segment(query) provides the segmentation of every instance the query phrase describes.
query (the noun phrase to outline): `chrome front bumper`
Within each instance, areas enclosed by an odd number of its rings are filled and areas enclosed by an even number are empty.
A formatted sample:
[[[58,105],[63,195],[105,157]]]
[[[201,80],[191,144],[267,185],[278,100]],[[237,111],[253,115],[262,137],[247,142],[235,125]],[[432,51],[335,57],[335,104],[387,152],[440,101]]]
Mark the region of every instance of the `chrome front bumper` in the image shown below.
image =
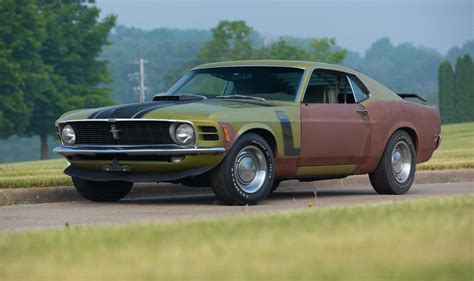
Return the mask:
[[[182,148],[158,146],[78,146],[76,147],[61,146],[53,148],[53,152],[67,157],[79,155],[89,155],[112,154],[139,155],[161,155],[165,156],[182,155],[211,154],[216,154],[225,152],[225,148],[221,147],[199,148]]]

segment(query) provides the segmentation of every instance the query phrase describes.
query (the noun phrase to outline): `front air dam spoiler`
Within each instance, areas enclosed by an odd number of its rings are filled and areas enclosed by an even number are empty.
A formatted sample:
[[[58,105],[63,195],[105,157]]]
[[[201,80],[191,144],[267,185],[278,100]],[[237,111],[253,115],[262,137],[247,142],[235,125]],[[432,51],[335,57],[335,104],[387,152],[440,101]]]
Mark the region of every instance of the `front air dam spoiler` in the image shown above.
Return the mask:
[[[95,181],[115,181],[138,182],[166,182],[178,180],[183,178],[197,176],[209,171],[213,168],[209,166],[204,166],[197,168],[176,172],[145,172],[141,173],[137,172],[117,171],[98,171],[82,169],[71,165],[65,169],[64,173],[72,177],[76,177],[81,179]]]

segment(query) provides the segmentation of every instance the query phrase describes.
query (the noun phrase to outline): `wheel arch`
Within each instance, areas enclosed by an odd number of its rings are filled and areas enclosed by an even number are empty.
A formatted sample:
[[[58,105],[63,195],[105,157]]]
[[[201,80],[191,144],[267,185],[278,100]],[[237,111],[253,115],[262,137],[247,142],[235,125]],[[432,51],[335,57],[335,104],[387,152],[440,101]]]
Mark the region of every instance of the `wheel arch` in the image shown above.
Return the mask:
[[[396,132],[395,131],[400,130],[404,131],[409,135],[413,142],[414,143],[415,151],[418,152],[418,136],[416,130],[411,127],[402,127],[398,129],[393,132],[392,135]]]
[[[388,130],[384,134],[383,141],[381,146],[375,150],[376,154],[374,156],[373,161],[370,161],[369,165],[362,169],[367,172],[372,172],[377,166],[382,158],[384,152],[388,144],[390,139],[396,131],[401,130],[407,133],[413,141],[414,146],[415,148],[415,152],[418,154],[419,145],[418,132],[413,125],[407,122],[397,122]]]
[[[275,157],[277,156],[279,145],[275,136],[274,132],[268,126],[262,125],[256,125],[252,126],[248,126],[244,127],[239,130],[239,136],[241,136],[248,133],[254,133],[260,136],[266,140],[271,147]]]

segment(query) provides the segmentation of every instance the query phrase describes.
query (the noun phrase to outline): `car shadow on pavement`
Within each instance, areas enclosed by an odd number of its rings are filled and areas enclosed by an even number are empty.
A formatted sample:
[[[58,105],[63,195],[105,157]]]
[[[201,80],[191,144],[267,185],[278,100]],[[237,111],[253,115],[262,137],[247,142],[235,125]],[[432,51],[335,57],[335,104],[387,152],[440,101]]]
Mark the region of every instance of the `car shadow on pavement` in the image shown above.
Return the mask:
[[[166,195],[160,195],[158,191],[155,195],[144,197],[138,197],[126,198],[117,203],[120,204],[149,204],[172,205],[222,205],[211,192],[202,193],[198,190],[194,193],[187,192],[186,194],[181,194],[178,192],[174,194],[167,193]],[[269,195],[267,199],[260,203],[264,205],[273,201],[291,201],[297,199],[311,199],[315,198],[315,191],[318,198],[341,198],[349,196],[352,197],[372,195],[377,196],[377,195],[373,189],[365,189],[357,188],[352,189],[346,188],[344,189],[340,189],[308,190],[278,190]]]

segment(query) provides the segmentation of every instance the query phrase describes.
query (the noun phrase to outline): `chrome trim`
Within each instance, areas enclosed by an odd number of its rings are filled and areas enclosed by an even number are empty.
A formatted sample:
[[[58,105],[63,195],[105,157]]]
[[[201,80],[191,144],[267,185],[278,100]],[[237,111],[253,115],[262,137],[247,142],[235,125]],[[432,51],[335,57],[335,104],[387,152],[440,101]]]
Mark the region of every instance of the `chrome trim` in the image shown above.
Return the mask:
[[[259,191],[262,187],[267,177],[267,164],[266,159],[262,151],[257,147],[252,145],[248,145],[241,150],[238,154],[234,164],[234,169],[235,179],[234,183],[241,189],[247,193],[255,193]]]
[[[351,89],[351,90],[355,103],[360,103],[360,102],[357,98],[354,91],[354,86],[353,88],[352,82],[349,76],[349,75],[346,74],[346,79],[348,82]]]
[[[435,149],[438,149],[440,146],[442,141],[442,137],[441,135],[437,135],[436,137],[435,135],[436,140],[436,144]]]
[[[408,144],[404,141],[397,142],[392,151],[391,159],[392,173],[393,178],[399,183],[401,184],[405,183],[409,179],[412,168],[412,156]]]
[[[75,147],[60,146],[54,148],[53,152],[64,156],[85,155],[108,154],[115,154],[138,155],[183,155],[206,154],[216,154],[225,152],[225,148],[221,147],[199,148],[166,148],[154,146],[150,146],[144,147],[145,146],[131,147],[133,146],[123,147],[119,146],[113,147],[100,147],[96,146],[82,147],[77,148]]]
[[[356,74],[348,72],[349,71],[336,70],[328,68],[323,68],[317,67],[313,69],[308,78],[308,82],[303,92],[300,100],[298,101],[302,104],[306,93],[306,90],[309,84],[311,77],[315,71],[320,70],[325,70],[330,71],[343,73],[346,77],[346,78],[349,82],[355,102],[360,104],[360,103],[369,99],[372,97],[371,93],[368,88],[364,83]],[[364,100],[356,101],[355,96],[351,82],[347,78],[351,76],[355,76],[364,86],[367,90],[368,91],[367,96]]]
[[[99,149],[106,148],[147,148],[151,147],[158,148],[164,148],[168,149],[173,148],[179,149],[192,148],[198,148],[194,145],[184,145],[170,144],[152,145],[148,144],[140,145],[118,145],[114,144],[110,145],[99,145],[83,144],[80,144],[71,146],[65,145],[63,145],[63,147],[76,148],[92,148],[90,147],[97,148],[101,148]]]
[[[109,118],[105,119],[79,119],[67,120],[59,122],[58,124],[62,124],[70,122],[93,122],[97,121],[104,122],[128,121],[155,121],[174,122],[179,122],[193,124],[191,121],[186,120],[166,119],[143,119],[123,118]]]

